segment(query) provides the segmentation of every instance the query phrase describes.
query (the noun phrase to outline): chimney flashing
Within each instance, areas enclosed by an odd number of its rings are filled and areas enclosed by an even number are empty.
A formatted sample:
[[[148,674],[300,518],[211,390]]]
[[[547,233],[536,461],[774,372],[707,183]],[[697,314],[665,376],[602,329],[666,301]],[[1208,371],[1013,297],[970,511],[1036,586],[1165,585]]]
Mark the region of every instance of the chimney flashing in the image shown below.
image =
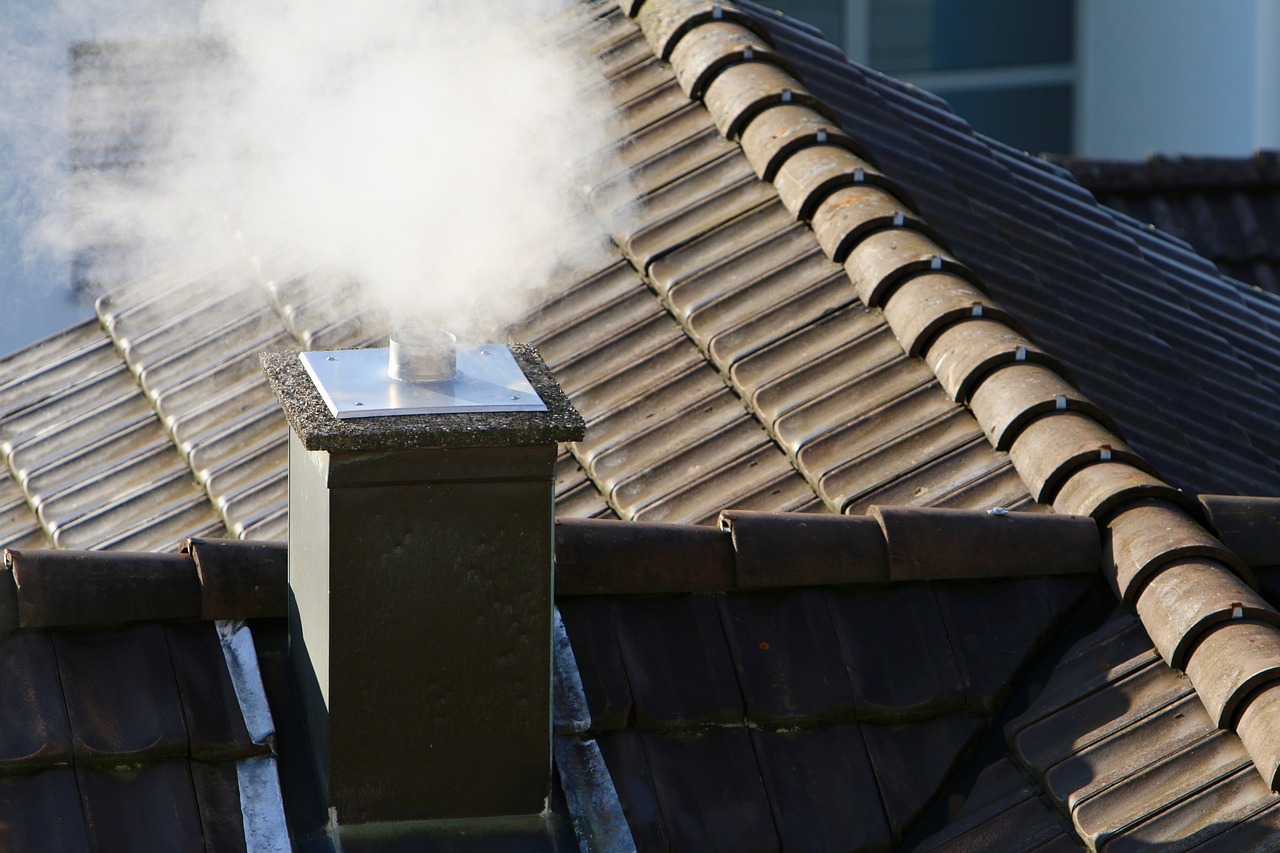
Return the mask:
[[[526,445],[581,440],[586,426],[552,376],[536,350],[528,344],[509,344],[511,354],[546,407],[546,411],[495,412],[462,412],[419,415],[395,415],[341,420],[333,416],[304,366],[296,349],[260,355],[262,366],[292,428],[306,450],[343,451],[375,451],[425,448],[458,448],[500,445]]]

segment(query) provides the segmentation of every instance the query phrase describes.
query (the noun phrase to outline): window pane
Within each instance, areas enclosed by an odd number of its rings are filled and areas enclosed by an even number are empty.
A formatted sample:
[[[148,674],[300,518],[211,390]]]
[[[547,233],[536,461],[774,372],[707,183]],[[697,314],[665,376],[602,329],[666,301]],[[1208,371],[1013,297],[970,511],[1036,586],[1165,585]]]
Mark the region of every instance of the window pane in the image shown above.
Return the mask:
[[[870,4],[871,65],[885,72],[928,71],[1070,62],[1074,53],[1074,0],[874,0]]]

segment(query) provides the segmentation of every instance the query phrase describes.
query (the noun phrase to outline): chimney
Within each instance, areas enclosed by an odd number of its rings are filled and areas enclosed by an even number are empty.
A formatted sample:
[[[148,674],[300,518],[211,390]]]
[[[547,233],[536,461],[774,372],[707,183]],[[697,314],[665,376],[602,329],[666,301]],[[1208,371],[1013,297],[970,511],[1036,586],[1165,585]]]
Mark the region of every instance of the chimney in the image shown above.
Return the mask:
[[[384,349],[262,354],[263,366],[290,422],[289,503],[290,652],[303,697],[318,774],[332,819],[343,828],[392,822],[539,815],[551,791],[551,668],[553,581],[553,472],[558,442],[582,438],[584,424],[531,346],[454,346],[452,336],[418,336]]]

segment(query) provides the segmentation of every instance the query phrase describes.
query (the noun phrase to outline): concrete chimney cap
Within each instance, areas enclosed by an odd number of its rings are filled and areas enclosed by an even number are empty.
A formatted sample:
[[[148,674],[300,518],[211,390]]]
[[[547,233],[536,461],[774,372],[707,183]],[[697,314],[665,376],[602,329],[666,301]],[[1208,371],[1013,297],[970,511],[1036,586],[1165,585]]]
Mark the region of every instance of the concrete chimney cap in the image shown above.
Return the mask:
[[[393,416],[341,420],[333,416],[304,367],[297,350],[261,353],[260,362],[290,424],[307,450],[362,451],[440,447],[466,447],[549,443],[580,440],[585,432],[584,421],[560,388],[534,347],[518,343],[509,345],[510,352],[545,405],[547,411],[501,412],[478,412]]]

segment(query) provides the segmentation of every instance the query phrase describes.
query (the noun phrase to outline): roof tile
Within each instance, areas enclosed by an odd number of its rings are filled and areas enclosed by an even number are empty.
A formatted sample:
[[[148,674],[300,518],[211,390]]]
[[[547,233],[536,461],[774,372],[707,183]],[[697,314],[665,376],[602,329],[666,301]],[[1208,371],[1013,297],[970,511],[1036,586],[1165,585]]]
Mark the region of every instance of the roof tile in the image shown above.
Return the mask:
[[[676,46],[693,29],[709,22],[725,20],[737,22],[752,28],[757,26],[753,18],[730,3],[722,3],[711,0],[653,0],[640,7],[638,13],[632,11],[656,54],[663,59],[670,59]]]
[[[237,692],[228,672],[217,630],[211,622],[202,621],[185,625],[165,625],[165,636],[170,652],[189,744],[189,756],[204,761],[222,761],[264,754],[271,750],[265,743],[254,743],[246,727]]]
[[[1009,326],[1017,326],[1007,313],[967,280],[951,273],[924,273],[908,278],[889,294],[883,307],[885,319],[893,329],[908,356],[920,356],[931,347],[936,337],[949,326],[977,318],[991,318]]]
[[[1263,688],[1251,697],[1247,697],[1236,726],[1237,733],[1253,760],[1264,782],[1273,790],[1280,788],[1280,707],[1280,684],[1271,684]]]
[[[1094,845],[1107,845],[1107,849],[1126,846],[1107,844],[1109,839],[1142,820],[1156,814],[1185,797],[1192,796],[1248,764],[1248,758],[1239,747],[1239,742],[1229,732],[1215,732],[1148,768],[1137,779],[1121,781],[1075,806],[1072,812],[1073,821],[1081,835]]]
[[[799,150],[813,145],[832,145],[845,148],[865,159],[866,155],[852,138],[825,114],[803,104],[783,103],[768,108],[756,115],[743,130],[740,142],[744,153],[762,181],[773,181],[783,163]]]
[[[733,548],[738,589],[884,582],[889,576],[885,542],[879,526],[874,520],[862,517],[769,513],[727,510],[720,514],[720,526],[730,534]]]
[[[1250,586],[1256,588],[1256,580],[1249,568],[1189,516],[1173,506],[1153,501],[1144,501],[1125,507],[1106,523],[1110,535],[1104,535],[1104,559],[1110,563],[1107,577],[1123,602],[1133,604],[1146,584],[1158,569],[1176,560],[1191,558],[1208,558],[1225,564]]]
[[[75,853],[93,850],[81,806],[75,768],[68,766],[58,766],[26,776],[0,776],[0,847],[9,850],[54,850]]]
[[[112,766],[148,759],[186,757],[190,747],[164,628],[156,622],[124,629],[78,633],[58,632],[52,636],[71,728],[76,764]]]
[[[76,625],[107,624],[142,620],[194,618],[199,615],[199,579],[190,560],[181,556],[149,553],[116,553],[106,573],[99,555],[92,552],[42,551],[22,551],[8,550],[5,554],[6,567],[13,572],[16,583],[19,620],[24,628]]]
[[[866,850],[887,849],[891,841],[890,830],[881,806],[879,787],[864,743],[860,725],[838,724],[820,730],[794,733],[751,730],[752,740],[784,850]]]
[[[670,52],[670,61],[682,88],[691,99],[700,99],[710,83],[726,66],[744,61],[756,60],[776,63],[785,68],[786,64],[767,41],[757,33],[740,23],[730,20],[707,22],[693,28],[676,45]]]
[[[823,201],[833,192],[841,187],[868,184],[879,186],[905,201],[914,209],[903,189],[877,170],[869,161],[845,148],[829,144],[816,144],[797,150],[778,165],[773,181],[781,199],[793,216],[799,220],[809,221]]]
[[[226,851],[230,853],[240,853],[247,850],[244,809],[242,805],[237,766],[231,762],[213,762],[193,761],[188,763],[200,819],[201,828],[207,850]]]
[[[645,747],[646,734],[633,730],[606,733],[599,736],[597,742],[608,767],[637,851],[661,851],[671,849],[667,831],[663,824],[662,815]]]
[[[752,121],[762,112],[772,106],[783,104],[803,104],[825,114],[827,108],[793,76],[783,69],[769,62],[749,61],[726,67],[707,87],[703,100],[717,127],[725,138],[736,141]]]
[[[734,587],[734,555],[729,537],[717,529],[684,525],[630,523],[626,525],[591,519],[559,519],[556,524],[556,595],[561,596],[607,594],[723,591]]]
[[[746,717],[753,725],[773,729],[851,717],[854,699],[822,590],[809,589],[782,593],[740,593],[717,598],[738,681],[746,704]]]
[[[1250,566],[1280,565],[1280,497],[1249,497],[1202,495],[1198,497],[1207,512],[1212,528],[1228,547]]]
[[[1004,514],[932,508],[885,506],[872,506],[867,513],[879,523],[887,543],[890,580],[899,581],[1017,577],[1036,575],[1091,574],[1098,569],[1099,536],[1095,523],[1089,518],[1047,514],[1009,513]]]
[[[964,688],[932,586],[925,584],[897,584],[890,587],[849,592],[828,591],[828,604],[853,688],[858,719],[871,722],[896,723],[962,709],[965,705]],[[908,680],[901,677],[906,671],[913,674]]]
[[[915,228],[887,228],[878,232],[869,234],[852,248],[844,262],[844,266],[855,289],[865,304],[872,307],[881,307],[897,286],[910,276],[927,272],[947,272],[967,278],[976,285],[980,286],[971,273],[930,235]]]
[[[779,841],[749,731],[746,727],[714,728],[704,733],[676,736],[645,732],[642,736],[667,835],[674,849],[729,853],[778,849]],[[699,803],[699,808],[690,808],[689,803]]]
[[[823,201],[813,215],[812,228],[825,253],[836,263],[844,263],[856,246],[876,231],[897,229],[924,230],[923,223],[902,201],[883,188],[869,184],[844,186],[835,190]],[[860,290],[860,294],[866,302],[866,294]]]
[[[557,601],[572,648],[585,693],[593,731],[606,732],[631,726],[633,712],[633,701],[614,625],[613,605],[609,598],[601,596],[561,597]]]
[[[1193,845],[1196,850],[1238,851],[1245,848],[1238,846],[1251,832],[1236,833],[1231,831],[1243,826],[1247,828],[1265,829],[1265,824],[1251,827],[1253,814],[1276,807],[1277,797],[1267,789],[1253,769],[1246,767],[1215,782],[1132,828],[1128,828],[1108,843],[1106,849],[1115,853],[1138,853],[1154,849],[1177,849],[1175,845]],[[1272,835],[1255,850],[1274,845],[1276,836]]]
[[[952,714],[909,726],[863,725],[862,731],[879,786],[884,807],[895,841],[900,841],[906,828],[917,818],[983,729],[984,721],[980,717]]]
[[[635,703],[635,724],[642,727],[681,727],[739,723],[744,719],[743,705],[715,599],[702,594],[659,599],[617,599],[613,611],[621,652]]]
[[[1220,624],[1208,631],[1190,653],[1186,667],[1186,671],[1211,717],[1219,727],[1233,727],[1250,694],[1271,682],[1280,681],[1280,629],[1271,624],[1241,619],[1234,619]]]
[[[1066,482],[1080,469],[1098,462],[1122,463],[1154,476],[1151,466],[1120,439],[1091,417],[1077,412],[1066,411],[1042,417],[1029,424],[1015,440],[1010,448],[1010,455],[1037,500],[1047,503],[1053,502]]]
[[[1225,621],[1241,618],[1269,622],[1280,627],[1280,613],[1226,566],[1209,559],[1189,559],[1174,562],[1163,567],[1153,576],[1137,599],[1136,610],[1165,661],[1174,669],[1185,670],[1189,654],[1206,632]]]
[[[1071,473],[1053,500],[1053,508],[1057,512],[1075,515],[1088,515],[1101,523],[1107,521],[1116,510],[1128,504],[1148,500],[1157,500],[1194,511],[1195,501],[1184,493],[1154,476],[1127,463],[1114,461],[1110,462],[1096,462]]]
[[[0,710],[8,721],[23,721],[23,725],[10,725],[0,728],[0,768],[10,772],[70,762],[72,756],[71,735],[52,643],[48,634],[41,632],[14,632],[0,637]]]
[[[1088,415],[1101,423],[1114,433],[1119,435],[1119,430],[1105,412],[1050,368],[1038,364],[1016,363],[998,368],[986,377],[974,391],[970,403],[974,413],[994,446],[1001,450],[1008,450],[1019,435],[1036,419],[1052,412],[1077,411]]]
[[[202,850],[204,845],[199,808],[187,763],[183,761],[167,761],[130,769],[109,770],[78,766],[75,770],[75,780],[79,790],[89,835],[95,840],[95,849],[107,853],[143,850]]]

